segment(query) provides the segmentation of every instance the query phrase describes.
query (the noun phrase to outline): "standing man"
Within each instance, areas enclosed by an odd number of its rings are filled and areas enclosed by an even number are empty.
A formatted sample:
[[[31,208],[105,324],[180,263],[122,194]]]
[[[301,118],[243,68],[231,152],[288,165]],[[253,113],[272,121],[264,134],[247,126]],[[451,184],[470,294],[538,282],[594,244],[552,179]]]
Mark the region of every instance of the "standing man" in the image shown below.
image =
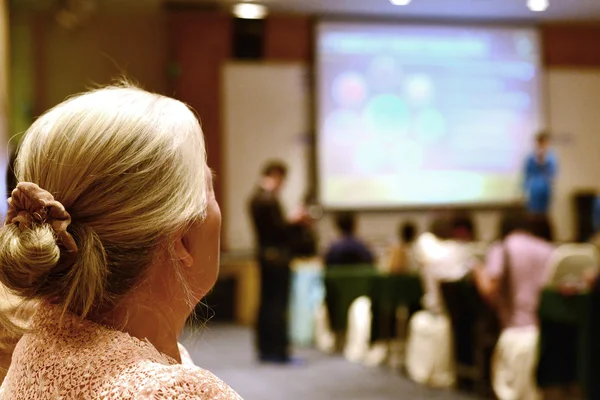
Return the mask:
[[[290,267],[292,256],[291,248],[293,241],[293,227],[304,219],[304,214],[300,213],[290,221],[285,219],[279,200],[279,194],[286,178],[287,168],[283,162],[277,161],[271,161],[264,168],[258,185],[250,201],[250,210],[257,241],[257,257],[260,268],[261,282],[260,304],[256,332],[259,361],[265,362],[286,363],[290,362],[288,330],[288,311],[291,274]]]
[[[527,208],[530,213],[538,215],[547,215],[551,203],[553,184],[558,168],[558,162],[555,154],[550,149],[550,137],[548,133],[542,132],[536,136],[536,146],[534,152],[527,157],[525,165],[524,178],[524,186],[527,203]]]

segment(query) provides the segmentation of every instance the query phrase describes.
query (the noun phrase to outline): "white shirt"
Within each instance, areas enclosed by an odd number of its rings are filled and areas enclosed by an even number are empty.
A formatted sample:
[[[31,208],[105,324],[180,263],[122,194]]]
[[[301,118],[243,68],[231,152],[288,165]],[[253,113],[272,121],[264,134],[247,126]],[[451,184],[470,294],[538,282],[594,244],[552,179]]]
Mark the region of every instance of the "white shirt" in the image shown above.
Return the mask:
[[[431,233],[427,232],[420,236],[415,245],[415,256],[421,267],[420,273],[423,281],[425,292],[423,303],[424,308],[434,313],[438,314],[444,312],[444,306],[442,297],[439,288],[439,283],[445,281],[456,281],[462,279],[471,269],[473,258],[473,254],[470,244],[451,240],[441,240]]]

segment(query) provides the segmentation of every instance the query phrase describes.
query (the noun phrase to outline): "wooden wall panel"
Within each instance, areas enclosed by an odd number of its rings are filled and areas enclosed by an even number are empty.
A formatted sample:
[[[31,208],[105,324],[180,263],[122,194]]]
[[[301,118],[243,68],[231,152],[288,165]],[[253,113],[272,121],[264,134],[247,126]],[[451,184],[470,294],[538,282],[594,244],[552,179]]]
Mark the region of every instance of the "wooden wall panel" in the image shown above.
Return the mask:
[[[600,66],[600,24],[551,24],[542,26],[541,31],[543,43],[543,59],[544,63],[547,68],[565,68],[596,67]]]
[[[44,61],[43,68],[46,74],[43,108],[47,109],[61,102],[70,95],[84,91],[94,86],[110,84],[123,75],[150,92],[165,93],[167,84],[166,71],[167,52],[166,21],[165,15],[161,10],[145,12],[125,12],[121,13],[101,12],[95,15],[78,30],[66,30],[58,25],[53,14],[47,15],[44,20],[45,26],[41,28],[44,42]]]
[[[266,19],[265,36],[265,58],[270,61],[308,61],[312,59],[312,21],[310,17],[306,16],[282,16],[276,15]]]
[[[46,86],[47,74],[45,69],[46,61],[46,48],[45,31],[47,23],[46,15],[36,15],[31,18],[33,41],[33,61],[34,63],[33,72],[35,76],[33,80],[33,86],[35,95],[33,105],[33,117],[41,116],[40,115],[47,110],[45,97],[46,93]]]
[[[169,15],[168,29],[173,61],[177,73],[173,78],[171,95],[178,99],[187,103],[196,111],[201,122],[205,137],[209,164],[214,170],[218,177],[215,183],[216,198],[219,202],[223,202],[222,189],[223,185],[218,182],[226,179],[226,172],[223,168],[222,156],[221,83],[221,66],[231,56],[232,20],[227,14],[212,12],[184,11],[172,11]]]

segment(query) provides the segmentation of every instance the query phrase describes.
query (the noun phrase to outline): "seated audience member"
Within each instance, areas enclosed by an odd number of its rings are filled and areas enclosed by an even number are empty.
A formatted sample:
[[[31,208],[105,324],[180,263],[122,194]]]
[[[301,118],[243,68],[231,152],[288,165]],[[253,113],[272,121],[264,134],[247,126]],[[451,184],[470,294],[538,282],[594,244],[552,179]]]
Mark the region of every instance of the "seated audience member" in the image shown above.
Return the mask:
[[[333,243],[328,250],[325,256],[325,262],[327,266],[349,265],[372,264],[374,260],[373,254],[366,245],[366,244],[355,236],[356,224],[356,218],[354,213],[350,212],[340,212],[335,217],[335,222],[341,236],[338,240]]]
[[[14,351],[10,367],[0,390],[2,399],[157,399],[240,399],[239,395],[211,373],[196,366],[177,339],[195,305],[212,289],[218,275],[221,216],[212,185],[212,174],[207,165],[203,133],[193,113],[181,102],[124,85],[97,90],[68,99],[37,119],[25,134],[16,162],[15,171],[19,182],[11,196],[5,224],[0,230],[0,282],[26,302],[36,302],[36,309]]]
[[[421,235],[415,245],[415,255],[419,263],[425,294],[423,300],[424,310],[414,314],[409,322],[409,332],[406,347],[406,368],[410,377],[417,382],[430,386],[448,388],[453,386],[456,381],[456,373],[452,349],[452,332],[450,319],[446,314],[442,295],[439,287],[441,282],[461,280],[468,272],[471,257],[469,245],[453,238],[454,230],[454,220],[449,216],[443,216],[434,221],[429,231]]]
[[[477,234],[476,236],[475,226],[471,217],[467,212],[462,212],[453,217],[453,238],[460,241],[465,242],[472,242],[476,240]]]
[[[547,215],[529,215],[530,229],[533,235],[537,237],[545,240],[549,242],[553,242],[554,238],[553,229],[550,219]]]
[[[392,248],[388,262],[387,271],[393,274],[409,273],[417,271],[417,263],[414,254],[413,246],[416,238],[416,228],[414,224],[408,221],[407,223],[401,224],[398,231],[399,243]]]
[[[496,307],[502,331],[493,356],[493,375],[492,380],[495,393],[500,400],[517,398],[522,399],[534,399],[539,395],[533,378],[536,359],[536,349],[538,337],[538,326],[537,314],[540,293],[544,285],[547,274],[548,262],[554,249],[551,243],[535,235],[531,219],[523,212],[513,211],[504,215],[501,224],[501,240],[492,246],[487,255],[484,266],[475,268],[474,275],[477,287],[483,297]]]
[[[436,314],[442,313],[444,308],[438,284],[443,281],[454,281],[459,280],[469,273],[472,256],[470,248],[467,244],[453,238],[454,219],[446,215],[434,221],[430,230],[420,236],[415,245],[415,256],[420,266],[420,272],[424,284],[425,294],[423,307]]]

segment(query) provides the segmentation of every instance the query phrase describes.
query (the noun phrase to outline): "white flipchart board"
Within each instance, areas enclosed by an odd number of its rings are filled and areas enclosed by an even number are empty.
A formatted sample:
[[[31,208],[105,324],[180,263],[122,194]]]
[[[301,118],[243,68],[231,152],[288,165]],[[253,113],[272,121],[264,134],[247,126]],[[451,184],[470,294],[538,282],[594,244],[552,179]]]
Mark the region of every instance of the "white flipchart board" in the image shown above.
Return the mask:
[[[248,199],[255,187],[261,170],[265,162],[274,158],[283,160],[289,167],[288,179],[282,193],[282,203],[286,210],[290,211],[301,203],[307,187],[307,177],[309,117],[309,93],[307,89],[306,66],[298,63],[268,63],[230,62],[223,67],[222,91],[224,132],[223,143],[223,157],[225,169],[224,216],[223,227],[229,250],[248,250],[253,248],[254,236],[248,211]]]

